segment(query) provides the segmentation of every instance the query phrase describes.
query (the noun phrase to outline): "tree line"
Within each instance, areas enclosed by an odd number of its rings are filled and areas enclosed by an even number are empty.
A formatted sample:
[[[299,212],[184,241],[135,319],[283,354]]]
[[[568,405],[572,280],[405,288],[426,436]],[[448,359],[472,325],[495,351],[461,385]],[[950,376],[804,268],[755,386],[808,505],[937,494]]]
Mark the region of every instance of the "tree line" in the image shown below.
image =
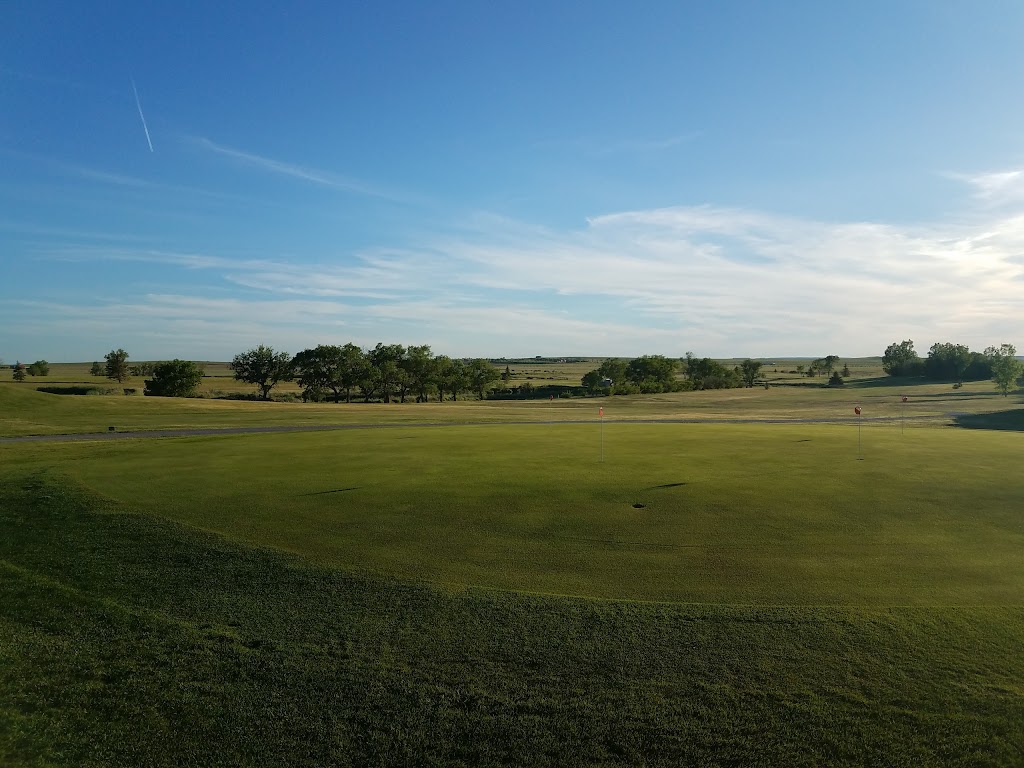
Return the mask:
[[[472,393],[482,399],[500,379],[507,383],[512,374],[507,366],[503,373],[485,358],[463,359],[433,354],[429,345],[378,344],[367,351],[352,343],[341,345],[319,345],[292,356],[263,344],[234,356],[230,365],[236,379],[256,386],[260,398],[269,400],[271,391],[279,382],[298,380],[304,401],[352,401],[353,395],[364,400],[399,401],[457,400],[461,394]],[[581,386],[589,394],[636,394],[755,386],[764,364],[748,358],[732,368],[710,358],[698,358],[690,352],[680,359],[648,354],[634,359],[608,359],[582,377]],[[889,344],[882,358],[883,371],[892,376],[913,376],[955,383],[958,388],[965,381],[992,379],[1004,396],[1017,384],[1024,384],[1024,363],[1016,359],[1016,349],[1011,343],[988,347],[982,352],[971,351],[965,344],[934,343],[925,359],[916,353],[912,339]],[[90,373],[122,382],[131,376],[151,376],[145,382],[145,395],[193,397],[205,372],[195,362],[179,360],[128,365],[128,353],[118,348],[105,355],[103,364],[93,361]],[[796,372],[810,376],[830,375],[830,384],[842,384],[850,369],[834,370],[841,358],[829,355],[798,366]],[[49,375],[48,361],[40,360],[26,366],[20,362],[12,366],[14,380]]]
[[[950,343],[937,343],[932,345],[926,358],[922,359],[915,350],[913,340],[891,343],[885,351],[882,361],[883,369],[890,376],[921,377],[938,381],[952,381],[957,388],[965,381],[980,381],[991,379],[1004,397],[1024,376],[1024,365],[1016,357],[1016,350],[1013,344],[1003,343],[999,347],[989,346],[983,352],[971,351],[967,345]]]
[[[658,355],[646,355],[631,360],[611,359],[605,360],[598,368],[588,372],[581,379],[582,386],[589,393],[621,394],[656,393],[743,387],[752,387],[757,383],[763,364],[755,360],[747,359],[737,366],[731,368],[711,358],[698,358],[689,351],[684,358],[676,359]]]
[[[254,385],[261,399],[269,400],[271,391],[281,382],[297,380],[304,401],[319,402],[327,400],[351,402],[354,395],[368,402],[373,400],[406,402],[410,398],[423,403],[433,398],[439,401],[471,393],[483,399],[491,387],[504,376],[487,359],[461,359],[433,354],[429,345],[378,344],[368,351],[348,342],[344,345],[319,345],[293,355],[263,344],[236,355],[230,364],[235,379]],[[191,361],[176,360],[130,366],[126,350],[116,349],[104,356],[105,363],[93,362],[90,372],[121,382],[132,376],[146,375],[144,395],[186,397],[194,395],[204,374],[202,367]]]
[[[304,401],[320,402],[327,400],[351,402],[354,395],[366,402],[373,400],[405,402],[414,398],[416,402],[426,402],[434,397],[439,403],[449,397],[457,401],[460,394],[472,392],[483,400],[488,390],[501,378],[501,373],[486,358],[462,359],[433,354],[429,345],[378,344],[367,351],[352,343],[341,345],[321,345],[301,351],[293,357],[284,352],[275,352],[272,347],[261,345],[235,356],[231,363],[235,378],[255,385],[263,399],[268,399],[271,390],[278,382],[296,380],[301,388]]]

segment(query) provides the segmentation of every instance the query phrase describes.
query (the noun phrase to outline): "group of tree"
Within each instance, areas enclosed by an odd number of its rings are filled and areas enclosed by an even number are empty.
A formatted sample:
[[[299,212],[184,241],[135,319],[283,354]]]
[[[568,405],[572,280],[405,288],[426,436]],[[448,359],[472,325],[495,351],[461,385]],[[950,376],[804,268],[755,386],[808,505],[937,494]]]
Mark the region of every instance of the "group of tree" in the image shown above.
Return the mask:
[[[685,387],[677,374],[681,366],[678,360],[660,355],[646,355],[630,360],[607,358],[597,369],[590,371],[582,377],[581,384],[590,394],[604,390],[610,393],[625,393],[634,392],[653,393],[679,390]]]
[[[710,358],[698,358],[688,352],[685,357],[680,359],[668,358],[661,355],[646,355],[631,360],[619,359],[605,359],[598,368],[583,375],[581,382],[585,390],[592,394],[600,392],[612,394],[655,393],[754,386],[761,372],[762,363],[751,359],[744,360],[739,366],[730,367]]]
[[[350,402],[355,394],[366,402],[377,399],[387,403],[395,399],[403,403],[410,398],[426,403],[433,395],[441,402],[449,395],[454,401],[463,393],[472,392],[482,399],[501,376],[500,371],[485,359],[459,359],[441,355],[435,356],[428,345],[379,344],[366,351],[351,342],[343,345],[321,345],[301,351],[293,357],[285,352],[276,352],[271,346],[261,345],[235,356],[231,364],[236,379],[255,385],[261,398],[268,399],[271,391],[279,382],[297,380],[304,400],[317,402],[329,399]]]
[[[971,351],[966,345],[950,343],[934,343],[930,349],[927,358],[923,359],[916,353],[912,339],[890,344],[885,351],[882,362],[883,370],[891,376],[917,376],[939,381],[951,381],[959,385],[966,381],[981,381],[990,379],[996,383],[998,389],[1005,395],[1012,389],[1024,373],[1024,366],[1016,357],[1015,346],[1003,343],[999,347],[991,346],[981,352]]]
[[[97,361],[92,362],[89,373],[94,376],[111,378],[122,382],[129,377],[149,376],[154,373],[157,362],[145,362],[128,366],[126,362],[128,355],[122,349],[112,351],[105,356],[105,365]]]
[[[125,350],[119,348],[108,353],[104,356],[105,363],[93,362],[89,372],[93,375],[102,376],[121,383],[133,376],[151,376],[144,383],[144,394],[150,396],[177,397],[190,397],[195,395],[204,374],[203,368],[194,362],[177,359],[159,362],[146,362],[129,366],[127,361],[129,356]]]
[[[838,355],[827,355],[825,357],[813,360],[806,366],[806,375],[812,378],[820,375],[824,375],[831,378],[835,372],[834,370],[836,365],[840,359]],[[847,377],[849,374],[849,370],[847,366],[845,369]]]
[[[37,376],[44,377],[49,375],[49,363],[45,360],[38,360],[28,365],[18,362],[13,367],[12,376],[15,381],[24,381],[27,376]]]

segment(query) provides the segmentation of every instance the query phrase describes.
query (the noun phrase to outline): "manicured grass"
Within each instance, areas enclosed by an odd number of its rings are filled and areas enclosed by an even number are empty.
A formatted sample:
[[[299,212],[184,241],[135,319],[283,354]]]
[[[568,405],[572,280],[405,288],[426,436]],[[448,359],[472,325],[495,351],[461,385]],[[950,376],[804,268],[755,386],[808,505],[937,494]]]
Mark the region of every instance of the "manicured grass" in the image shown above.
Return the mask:
[[[0,464],[10,467],[54,466],[76,483],[131,508],[217,532],[251,544],[280,548],[331,566],[352,567],[401,578],[571,595],[710,603],[792,605],[1024,605],[1024,475],[1018,471],[1021,446],[1019,433],[918,428],[903,434],[893,425],[864,429],[864,461],[857,461],[857,427],[818,425],[605,424],[605,463],[601,463],[598,424],[422,428],[133,441],[102,444],[19,444],[0,447]]]
[[[1024,747],[1024,524],[1019,397],[997,398],[986,383],[950,387],[869,380],[841,390],[797,386],[593,400],[348,406],[50,395],[0,383],[0,434],[276,424],[402,424],[393,429],[73,443],[0,443],[0,766],[221,765],[1020,765]],[[808,424],[630,424],[618,419],[836,417],[861,402],[867,415],[899,415],[899,393],[909,394],[908,413],[980,429],[882,423],[863,427],[863,460],[857,460],[857,426]],[[605,406],[603,463],[596,409]]]
[[[584,600],[473,590],[448,590],[317,567],[300,558],[248,547],[150,516],[120,512],[58,480],[4,463],[0,496],[0,764],[13,766],[522,765],[909,765],[988,766],[1019,764],[1024,743],[1024,612],[1019,608],[784,608],[668,605]]]

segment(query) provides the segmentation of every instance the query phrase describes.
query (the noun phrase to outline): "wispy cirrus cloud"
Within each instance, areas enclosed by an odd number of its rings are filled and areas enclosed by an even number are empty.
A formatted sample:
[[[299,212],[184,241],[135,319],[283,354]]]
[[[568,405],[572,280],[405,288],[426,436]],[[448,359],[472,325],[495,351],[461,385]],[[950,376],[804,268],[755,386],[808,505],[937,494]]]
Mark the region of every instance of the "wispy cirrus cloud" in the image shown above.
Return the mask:
[[[324,170],[273,159],[216,143],[204,137],[193,137],[189,139],[196,145],[208,151],[244,164],[270,172],[313,183],[322,186],[355,194],[395,201],[404,200],[399,195],[355,179]]]

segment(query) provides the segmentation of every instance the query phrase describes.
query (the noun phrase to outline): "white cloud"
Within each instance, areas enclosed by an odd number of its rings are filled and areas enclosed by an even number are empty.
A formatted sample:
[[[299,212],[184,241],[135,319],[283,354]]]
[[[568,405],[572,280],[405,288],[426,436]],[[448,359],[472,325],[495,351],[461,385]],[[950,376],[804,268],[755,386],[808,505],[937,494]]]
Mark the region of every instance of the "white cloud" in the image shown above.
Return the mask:
[[[957,341],[977,349],[1006,340],[1024,346],[1024,214],[986,207],[946,221],[902,226],[872,222],[827,222],[759,211],[704,205],[621,212],[594,217],[578,228],[561,231],[484,214],[473,217],[449,233],[430,236],[417,248],[371,250],[317,265],[288,259],[238,260],[207,255],[130,249],[102,250],[102,257],[147,260],[214,273],[224,283],[248,287],[257,297],[216,300],[151,295],[143,306],[116,302],[89,308],[55,307],[48,310],[61,328],[110,334],[127,324],[141,324],[169,342],[189,339],[228,354],[238,344],[267,340],[290,349],[323,341],[431,343],[441,353],[474,355],[682,353],[687,350],[717,356],[837,353],[846,356],[877,355],[892,341],[913,337],[923,351],[934,341]],[[101,249],[79,249],[80,258],[100,257]]]
[[[980,201],[993,206],[1019,203],[1024,202],[1024,169],[1012,169],[1000,171],[974,174],[948,174],[952,178],[964,182],[972,188],[974,197]]]

